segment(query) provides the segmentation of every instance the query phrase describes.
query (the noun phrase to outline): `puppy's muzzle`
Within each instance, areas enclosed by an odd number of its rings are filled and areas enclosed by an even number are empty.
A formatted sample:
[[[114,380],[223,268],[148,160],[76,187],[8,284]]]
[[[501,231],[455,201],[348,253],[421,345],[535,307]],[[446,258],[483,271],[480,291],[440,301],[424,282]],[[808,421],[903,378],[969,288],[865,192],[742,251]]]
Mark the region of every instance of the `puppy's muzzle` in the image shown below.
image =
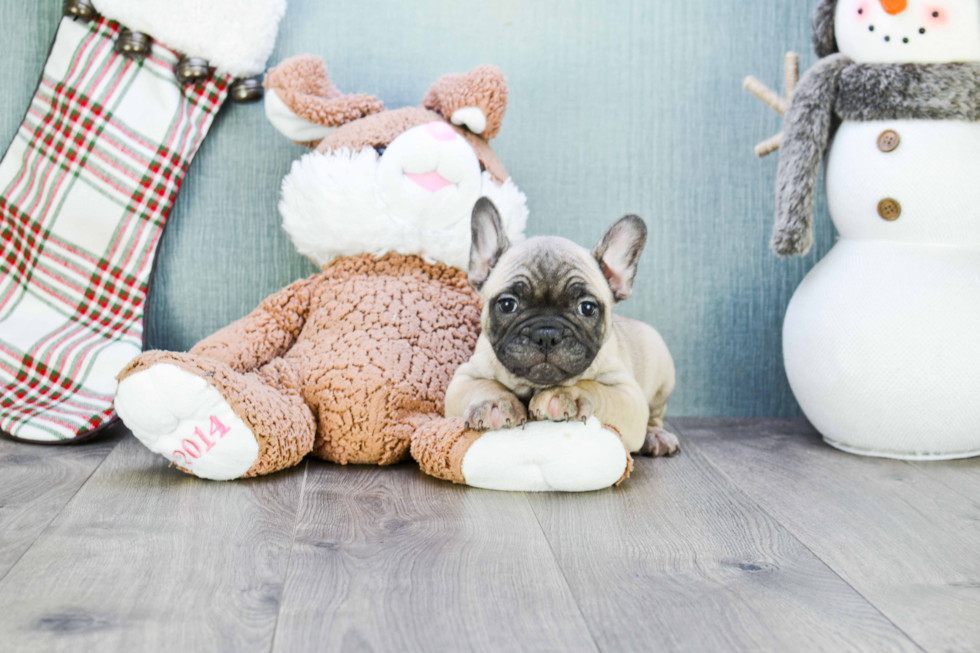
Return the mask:
[[[562,329],[558,326],[548,325],[534,327],[530,335],[530,339],[533,345],[542,352],[547,354],[555,350],[561,342],[563,338]]]

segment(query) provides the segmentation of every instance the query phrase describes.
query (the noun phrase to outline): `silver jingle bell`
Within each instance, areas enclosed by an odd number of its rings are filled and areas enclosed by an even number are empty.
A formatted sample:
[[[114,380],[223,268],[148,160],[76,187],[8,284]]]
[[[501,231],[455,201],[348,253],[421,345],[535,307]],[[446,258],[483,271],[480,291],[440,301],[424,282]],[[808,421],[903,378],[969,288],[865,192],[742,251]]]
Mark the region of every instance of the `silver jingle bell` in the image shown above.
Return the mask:
[[[75,18],[85,21],[89,21],[97,15],[95,8],[90,0],[64,0],[63,5],[63,14],[68,17]]]
[[[117,53],[124,55],[131,58],[143,58],[151,52],[152,40],[147,34],[132,31],[127,29],[123,29],[116,43],[115,49]]]
[[[232,85],[230,91],[231,97],[234,102],[241,103],[251,103],[256,102],[262,99],[264,95],[264,89],[262,83],[257,76],[252,78],[240,78],[235,80]]]
[[[207,79],[210,75],[210,69],[208,61],[204,59],[195,57],[184,57],[179,63],[176,68],[176,76],[179,82],[183,84],[195,84]]]

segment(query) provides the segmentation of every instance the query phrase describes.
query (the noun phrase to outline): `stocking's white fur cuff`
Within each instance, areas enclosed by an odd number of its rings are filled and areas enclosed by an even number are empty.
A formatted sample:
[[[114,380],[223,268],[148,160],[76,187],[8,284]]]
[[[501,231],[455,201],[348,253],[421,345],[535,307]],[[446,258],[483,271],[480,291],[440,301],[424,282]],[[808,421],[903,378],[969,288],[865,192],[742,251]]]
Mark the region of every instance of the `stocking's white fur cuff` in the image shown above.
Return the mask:
[[[95,7],[104,16],[117,21],[128,29],[145,33],[169,47],[184,54],[207,59],[219,74],[230,74],[237,77],[249,77],[262,73],[274,46],[280,20],[286,11],[286,0],[94,0]]]

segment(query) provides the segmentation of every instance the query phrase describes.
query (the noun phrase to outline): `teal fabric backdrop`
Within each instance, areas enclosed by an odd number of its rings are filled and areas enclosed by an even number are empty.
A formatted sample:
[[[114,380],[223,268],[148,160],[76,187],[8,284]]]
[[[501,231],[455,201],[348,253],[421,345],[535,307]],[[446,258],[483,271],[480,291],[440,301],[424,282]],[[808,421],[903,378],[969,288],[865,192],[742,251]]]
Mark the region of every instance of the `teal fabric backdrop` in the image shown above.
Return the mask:
[[[677,361],[679,385],[669,410],[671,415],[740,416],[799,415],[781,363],[781,324],[786,305],[800,280],[833,243],[833,230],[822,204],[818,211],[816,247],[804,260],[783,261],[768,253],[776,159],[756,160],[752,146],[780,129],[779,116],[741,90],[741,78],[752,73],[774,86],[782,82],[782,55],[788,48],[800,51],[804,68],[812,63],[809,19],[816,0],[484,0],[359,0],[355,2],[291,0],[271,64],[298,53],[322,54],[341,90],[377,94],[390,108],[417,104],[438,76],[491,62],[503,68],[510,86],[509,110],[494,148],[530,201],[530,234],[559,234],[591,247],[613,219],[632,211],[647,219],[651,235],[633,297],[621,307],[623,313],[653,323],[664,335]],[[227,106],[188,175],[162,244],[148,322],[149,341],[157,348],[187,349],[202,337],[247,313],[266,296],[312,270],[281,233],[276,206],[280,180],[304,150],[287,142],[265,120],[261,105]],[[0,138],[6,148],[27,108],[60,17],[60,0],[1,0],[0,5]]]

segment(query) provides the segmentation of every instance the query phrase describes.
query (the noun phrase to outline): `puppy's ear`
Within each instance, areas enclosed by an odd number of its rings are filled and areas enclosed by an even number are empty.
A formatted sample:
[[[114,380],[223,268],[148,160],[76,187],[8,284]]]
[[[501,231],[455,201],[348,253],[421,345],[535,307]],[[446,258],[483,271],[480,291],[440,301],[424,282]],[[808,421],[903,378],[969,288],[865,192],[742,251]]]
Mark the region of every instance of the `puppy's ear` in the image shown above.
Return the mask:
[[[643,220],[636,215],[627,215],[612,225],[592,252],[611,288],[616,302],[620,302],[628,298],[631,294],[639,260],[647,239],[647,229]]]
[[[469,266],[469,281],[479,291],[502,255],[510,246],[504,230],[500,216],[493,202],[486,197],[482,197],[476,203],[473,210],[471,220],[472,236]]]

